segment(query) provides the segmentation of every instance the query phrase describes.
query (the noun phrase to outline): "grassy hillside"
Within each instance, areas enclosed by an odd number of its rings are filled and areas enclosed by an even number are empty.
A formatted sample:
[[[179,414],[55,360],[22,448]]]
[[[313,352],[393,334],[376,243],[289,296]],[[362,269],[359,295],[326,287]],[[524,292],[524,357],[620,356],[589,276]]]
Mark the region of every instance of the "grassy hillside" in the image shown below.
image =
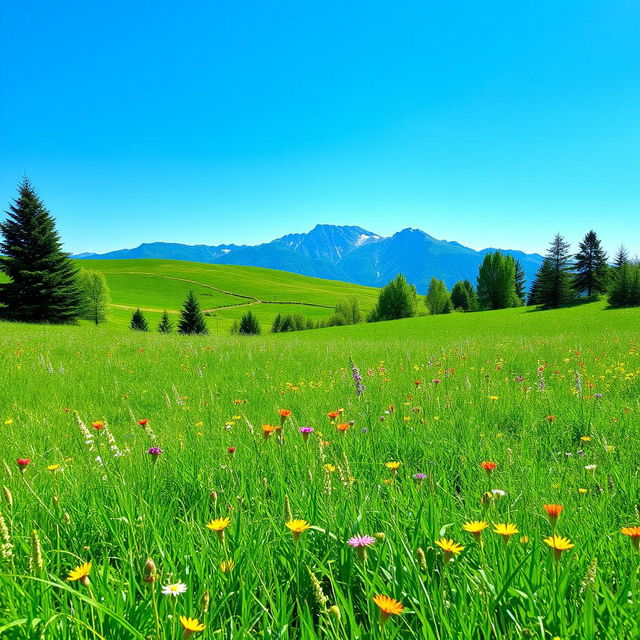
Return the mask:
[[[377,289],[335,281],[323,280],[280,271],[250,267],[203,264],[168,260],[77,260],[79,268],[100,270],[105,274],[112,294],[113,311],[110,323],[126,327],[133,309],[139,307],[146,311],[152,327],[156,325],[163,310],[177,313],[189,289],[193,289],[198,296],[203,310],[207,311],[211,331],[227,332],[233,321],[241,316],[250,306],[266,330],[278,313],[300,313],[315,320],[328,317],[339,299],[352,296],[357,297],[365,311],[372,308],[377,298]]]
[[[640,431],[640,310],[605,310],[603,303],[549,312],[509,311],[435,317],[261,337],[208,336],[200,338],[124,332],[116,326],[53,327],[0,324],[0,430],[4,443],[0,464],[0,512],[6,525],[0,541],[0,634],[9,638],[179,638],[178,615],[198,616],[208,627],[200,637],[228,639],[262,634],[294,639],[393,638],[400,639],[639,638],[637,552],[620,528],[638,523]],[[564,505],[556,531],[574,544],[555,564],[545,540],[552,531],[543,507],[548,502]],[[399,600],[406,610],[380,627],[373,597],[380,593]],[[287,510],[312,524],[296,544],[285,525]],[[364,562],[346,542],[354,535],[376,535]],[[90,585],[66,581],[70,568],[91,561]],[[468,520],[487,521],[480,546],[461,526]],[[465,547],[449,563],[437,543],[444,536]],[[205,524],[222,516],[231,518],[223,542]],[[155,583],[144,583],[141,569],[150,556],[160,573]],[[492,523],[514,523],[518,532],[505,544]],[[187,591],[176,598],[161,594],[163,584],[184,582]],[[349,357],[360,369],[366,391],[356,396]],[[284,439],[263,436],[263,425],[281,425]],[[32,530],[38,531],[42,552],[32,557]],[[482,460],[498,463],[491,476],[481,468]],[[321,601],[309,571],[318,579],[327,602]],[[315,428],[307,442],[299,431],[303,425]],[[16,458],[32,459],[22,474]],[[220,568],[226,559],[236,562],[231,572]],[[344,412],[334,421],[327,414],[340,407]],[[148,448],[162,448],[155,464]],[[278,409],[292,411],[281,420]]]

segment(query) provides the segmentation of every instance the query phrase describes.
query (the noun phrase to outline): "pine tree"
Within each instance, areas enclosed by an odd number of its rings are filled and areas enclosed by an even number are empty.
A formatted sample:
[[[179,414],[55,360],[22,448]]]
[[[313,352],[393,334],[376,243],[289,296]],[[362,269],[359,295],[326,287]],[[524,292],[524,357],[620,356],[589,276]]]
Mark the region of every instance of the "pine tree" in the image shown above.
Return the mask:
[[[608,287],[609,269],[607,262],[607,256],[596,233],[592,230],[585,235],[583,240],[579,245],[579,251],[575,256],[575,272],[574,287],[578,293],[585,293],[588,297],[606,292]]]
[[[271,328],[271,332],[273,333],[277,333],[282,331],[282,315],[279,313],[274,320]]]
[[[511,256],[503,256],[500,251],[487,253],[479,269],[477,284],[477,293],[480,308],[489,310],[515,307],[518,303],[518,298],[516,293],[515,274],[515,262]]]
[[[526,276],[521,264],[519,260],[514,259],[515,271],[515,287],[516,293],[521,305],[525,303],[527,297],[526,292]]]
[[[630,262],[629,254],[624,244],[619,247],[614,260],[613,267],[617,269],[621,267],[622,265]]]
[[[536,277],[536,304],[546,308],[556,308],[573,300],[574,296],[572,277],[572,268],[569,251],[569,245],[560,234],[557,234],[552,242]]]
[[[0,245],[0,268],[8,277],[11,282],[0,284],[0,312],[4,318],[17,321],[32,322],[66,323],[75,321],[81,314],[81,292],[77,277],[77,270],[68,255],[62,251],[61,241],[55,227],[55,221],[35,192],[29,181],[25,178],[18,189],[18,196],[10,206],[7,219],[0,223],[2,238]]]
[[[180,319],[178,323],[178,332],[182,334],[187,334],[200,335],[209,334],[204,316],[201,311],[195,293],[191,289],[184,303],[181,313]]]
[[[398,274],[392,281],[382,288],[376,306],[368,318],[369,321],[389,320],[410,317],[416,315],[417,303],[417,295],[415,286],[409,285],[404,275]]]
[[[173,324],[167,311],[165,310],[163,313],[161,320],[158,326],[158,332],[165,334],[171,333],[173,330]]]
[[[242,316],[240,321],[239,328],[239,333],[245,335],[258,335],[261,333],[261,329],[260,324],[257,317],[250,310]]]
[[[432,277],[425,299],[425,303],[431,314],[433,315],[450,313],[452,306],[452,302],[444,282],[434,277]]]
[[[139,308],[132,314],[132,317],[130,323],[130,329],[140,331],[148,331],[148,325],[147,321],[145,317]]]
[[[78,274],[78,280],[82,296],[80,310],[82,318],[89,320],[97,325],[102,322],[106,322],[110,301],[110,294],[106,279],[103,273],[98,271],[81,269]]]
[[[472,285],[469,280],[463,280],[456,283],[452,289],[451,294],[451,302],[454,309],[466,311],[476,311],[478,307],[477,295]]]
[[[623,307],[640,306],[640,264],[635,264],[623,261],[619,267],[615,269],[614,275],[612,279],[611,289],[609,295],[609,304],[613,307]]]

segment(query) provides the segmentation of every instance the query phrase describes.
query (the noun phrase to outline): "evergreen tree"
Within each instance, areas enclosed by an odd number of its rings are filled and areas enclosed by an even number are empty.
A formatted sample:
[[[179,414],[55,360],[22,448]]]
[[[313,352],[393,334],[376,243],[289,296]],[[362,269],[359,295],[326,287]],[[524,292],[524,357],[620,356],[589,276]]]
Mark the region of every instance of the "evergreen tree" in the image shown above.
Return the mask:
[[[621,263],[619,267],[615,269],[609,296],[609,304],[614,307],[623,307],[640,306],[640,265],[631,263],[627,261]]]
[[[417,303],[417,295],[415,286],[408,284],[405,277],[400,273],[392,281],[382,288],[376,306],[369,317],[369,321],[389,320],[410,317],[416,315]]]
[[[81,269],[78,274],[78,281],[81,292],[81,303],[80,307],[81,317],[95,323],[96,325],[107,320],[107,316],[110,303],[110,294],[106,279],[103,273],[98,271]]]
[[[279,313],[274,320],[272,325],[271,332],[273,333],[277,333],[282,331],[282,321],[283,323],[282,315]]]
[[[197,298],[193,290],[190,290],[183,306],[178,324],[178,332],[182,334],[203,335],[208,334],[208,330],[204,316],[201,311]]]
[[[513,307],[519,304],[516,292],[515,273],[515,262],[511,256],[503,255],[498,251],[486,254],[479,270],[477,285],[477,293],[480,309],[500,309]]]
[[[163,313],[161,320],[158,326],[158,332],[166,334],[173,332],[173,324],[167,311],[165,310]]]
[[[537,274],[536,295],[536,304],[546,308],[555,308],[570,302],[574,299],[574,292],[572,284],[572,268],[570,260],[569,245],[560,234],[557,234],[551,244],[546,257]]]
[[[233,335],[238,335],[240,332],[240,324],[238,320],[234,320],[230,329],[230,334]]]
[[[11,282],[0,284],[0,312],[4,318],[17,321],[63,323],[74,322],[81,314],[81,292],[77,277],[77,270],[68,255],[62,251],[61,241],[55,227],[55,221],[35,192],[29,181],[25,178],[18,189],[18,196],[9,207],[8,218],[0,224],[2,239],[0,243],[0,268],[8,277]]]
[[[630,262],[629,254],[624,244],[619,247],[614,260],[613,267],[617,269],[621,267],[622,265]]]
[[[451,292],[451,302],[454,309],[466,311],[473,311],[477,310],[478,304],[477,295],[472,285],[469,280],[456,282]]]
[[[515,287],[516,295],[520,301],[520,304],[524,304],[527,298],[526,291],[526,276],[521,264],[519,260],[514,259],[515,271]]]
[[[286,332],[294,330],[292,326],[292,317],[290,314],[286,314],[288,315],[283,316],[282,321],[280,327],[280,332]]]
[[[250,310],[242,316],[240,321],[239,328],[239,333],[245,335],[259,335],[261,332],[261,328],[257,317]]]
[[[130,323],[130,329],[140,331],[148,331],[148,325],[147,321],[145,317],[139,308],[132,314],[132,317]]]
[[[444,282],[434,277],[432,277],[425,299],[425,303],[431,315],[450,313],[452,306],[451,299]]]
[[[606,292],[608,287],[609,269],[607,262],[607,256],[596,233],[592,229],[585,236],[583,240],[579,245],[579,251],[575,256],[575,272],[574,287],[578,293],[585,293],[589,297]]]

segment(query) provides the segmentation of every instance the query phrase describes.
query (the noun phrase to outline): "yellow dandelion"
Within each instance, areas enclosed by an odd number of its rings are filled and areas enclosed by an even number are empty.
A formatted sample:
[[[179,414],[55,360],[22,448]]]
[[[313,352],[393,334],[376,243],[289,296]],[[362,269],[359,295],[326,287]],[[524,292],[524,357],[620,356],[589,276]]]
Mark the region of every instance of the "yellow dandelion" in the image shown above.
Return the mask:
[[[305,520],[299,519],[292,519],[285,523],[285,526],[290,530],[293,535],[295,542],[299,539],[301,533],[302,533],[311,527],[310,523]]]
[[[225,529],[229,526],[230,522],[230,517],[224,517],[211,520],[210,522],[206,524],[206,527],[217,534],[219,539],[222,541],[224,540],[224,533]]]
[[[562,552],[569,550],[575,546],[575,545],[571,543],[570,538],[554,535],[544,539],[545,544],[547,544],[553,552],[555,560],[559,562]]]
[[[485,521],[469,521],[463,524],[462,529],[467,532],[472,534],[476,541],[480,543],[481,541],[481,536],[482,532],[490,525]]]
[[[515,525],[511,523],[507,523],[505,524],[494,524],[494,533],[502,536],[505,543],[509,541],[510,536],[517,534],[519,531]]]
[[[181,615],[179,619],[184,631],[184,635],[183,637],[187,638],[194,633],[203,631],[205,629],[205,625],[196,618],[192,618]]]
[[[377,595],[373,598],[373,602],[379,607],[380,617],[381,624],[385,622],[392,616],[402,614],[404,610],[404,606],[399,602],[385,595]]]
[[[221,562],[220,567],[221,571],[224,573],[228,573],[232,571],[235,567],[235,563],[232,558]]]
[[[464,548],[452,539],[441,538],[434,543],[444,551],[444,559],[447,563],[454,555],[458,555]]]
[[[88,586],[90,582],[89,579],[89,575],[91,571],[92,566],[92,562],[87,562],[76,567],[69,572],[67,579],[67,581],[80,581],[84,586]]]

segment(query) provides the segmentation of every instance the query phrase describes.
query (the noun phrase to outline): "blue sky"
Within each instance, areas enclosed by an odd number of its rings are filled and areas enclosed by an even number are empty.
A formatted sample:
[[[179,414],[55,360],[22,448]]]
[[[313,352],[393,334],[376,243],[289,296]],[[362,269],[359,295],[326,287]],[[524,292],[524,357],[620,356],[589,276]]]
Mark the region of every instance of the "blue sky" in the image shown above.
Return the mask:
[[[634,0],[582,1],[336,2],[108,2],[21,2],[2,3],[0,48],[0,191],[5,209],[22,174],[28,174],[56,218],[69,251],[104,251],[156,240],[190,243],[259,242],[321,223],[357,224],[383,235],[411,226],[477,248],[492,246],[542,252],[558,230],[574,244],[593,226],[612,253],[620,242],[640,254],[640,5]]]

